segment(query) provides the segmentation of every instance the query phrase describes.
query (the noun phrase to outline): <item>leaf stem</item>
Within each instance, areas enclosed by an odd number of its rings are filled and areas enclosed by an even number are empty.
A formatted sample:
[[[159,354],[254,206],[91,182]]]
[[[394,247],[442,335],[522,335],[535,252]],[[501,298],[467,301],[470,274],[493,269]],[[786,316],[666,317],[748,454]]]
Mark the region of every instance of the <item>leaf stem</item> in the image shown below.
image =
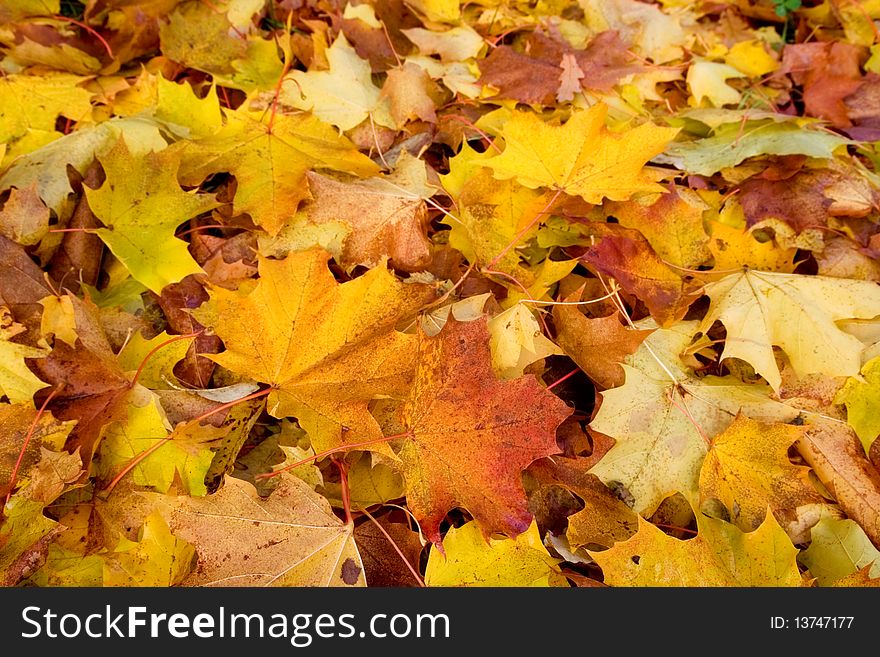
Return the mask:
[[[679,531],[696,536],[699,533],[696,531],[691,529],[678,526],[659,523],[653,523],[656,527],[678,531]]]
[[[26,452],[40,419],[51,401],[61,390],[65,386],[65,382],[61,382],[58,387],[53,389],[41,405],[29,428],[12,471],[8,486],[9,487],[5,498],[3,507],[0,511],[0,516],[9,502],[17,480],[17,476]]]
[[[280,96],[280,92],[285,76],[289,71],[292,63],[291,59],[288,55],[286,50],[282,49],[284,56],[284,62],[283,67],[274,91],[274,96],[267,130],[269,134],[272,134]],[[290,28],[292,20],[292,12],[289,12],[287,22],[287,35],[289,39]]]
[[[351,506],[350,491],[347,474],[347,466],[343,460],[337,457],[332,457],[333,464],[338,468],[340,477],[340,484],[341,496],[347,525],[353,525],[353,519],[351,511]]]
[[[154,354],[164,347],[179,340],[194,338],[201,334],[204,329],[192,333],[175,336],[162,342],[147,353],[129,384],[129,389],[134,388],[148,361]]]
[[[530,301],[535,302],[536,300],[532,296],[528,289],[518,279],[511,275],[501,271],[494,270],[487,268],[481,269],[481,273],[489,275],[501,276],[510,280],[526,295]],[[538,317],[538,321],[541,323],[544,334],[549,336],[550,334],[549,329],[542,315],[539,312]]]
[[[200,421],[209,417],[218,412],[231,407],[239,403],[264,396],[269,394],[275,390],[275,388],[270,387],[229,402],[227,402],[195,418],[190,421]]]
[[[156,451],[162,446],[172,440],[173,433],[159,441],[134,457],[126,465],[102,491],[104,495],[109,495],[122,478],[126,475],[140,463]]]
[[[110,57],[112,59],[116,57],[111,47],[101,34],[85,23],[67,16],[60,15],[56,15],[51,18],[58,20],[67,22],[75,25],[85,30],[94,36],[102,45]]]
[[[546,390],[550,390],[573,376],[582,370],[579,368],[575,368],[570,372],[546,387]]]
[[[173,440],[173,432],[147,449],[133,457],[128,463],[113,479],[106,488],[102,489],[103,495],[109,495],[122,478],[141,462],[165,444]],[[192,423],[200,422],[203,420],[220,411],[245,401],[267,395],[275,389],[273,388],[267,388],[233,401],[225,403],[187,422]]]
[[[523,236],[527,233],[540,221],[553,205],[559,197],[563,190],[558,189],[550,199],[543,209],[537,213],[527,226],[517,233],[508,245],[485,266],[490,269],[496,265],[510,250],[515,247]]]

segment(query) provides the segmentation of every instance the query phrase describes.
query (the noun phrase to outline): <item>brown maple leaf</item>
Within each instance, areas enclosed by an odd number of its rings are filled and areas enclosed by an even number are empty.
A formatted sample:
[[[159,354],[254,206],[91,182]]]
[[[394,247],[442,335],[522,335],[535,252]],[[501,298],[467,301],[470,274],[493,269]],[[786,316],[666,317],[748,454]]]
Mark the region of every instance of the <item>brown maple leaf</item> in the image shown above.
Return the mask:
[[[581,258],[598,272],[614,278],[624,290],[644,302],[648,310],[661,326],[668,326],[675,321],[682,319],[693,301],[699,296],[698,285],[667,266],[659,257],[639,231],[623,228],[617,225],[610,224],[604,227],[607,233],[598,240],[596,244],[588,248]]]
[[[45,358],[34,359],[31,366],[39,378],[51,385],[57,391],[48,407],[58,420],[77,420],[65,447],[70,451],[80,448],[84,468],[88,467],[101,435],[101,429],[111,421],[124,419],[130,383],[118,363],[98,318],[97,309],[92,302],[69,295],[74,311],[77,339],[75,347],[56,339],[52,350]],[[50,392],[47,388],[36,395],[36,403],[41,403]]]
[[[205,328],[192,315],[190,311],[202,305],[210,297],[204,287],[191,274],[178,283],[167,285],[162,291],[161,295],[153,295],[164,313],[172,330],[179,334],[195,333]],[[184,360],[175,370],[175,375],[182,383],[197,388],[207,388],[216,364],[204,355],[219,353],[222,342],[218,336],[199,333],[189,348]]]
[[[532,33],[524,43],[524,54],[510,46],[500,46],[494,49],[487,58],[479,62],[482,81],[499,89],[498,98],[509,98],[526,103],[552,104],[557,100],[571,100],[576,92],[582,89],[607,92],[623,77],[641,70],[616,31],[608,30],[597,35],[584,50],[576,50],[560,38],[555,39],[538,32]]]
[[[795,83],[803,85],[803,98],[805,110],[808,115],[829,120],[835,127],[846,128],[852,126],[844,99],[856,91],[862,83],[860,67],[865,58],[865,48],[844,42],[812,42],[785,46],[783,53],[783,67],[791,76]]]
[[[625,378],[624,370],[621,366],[626,356],[634,353],[644,339],[652,331],[629,329],[621,322],[617,313],[605,317],[592,319],[588,318],[575,306],[564,306],[556,305],[553,310],[554,323],[557,329],[557,343],[596,384],[606,389],[623,385]]]

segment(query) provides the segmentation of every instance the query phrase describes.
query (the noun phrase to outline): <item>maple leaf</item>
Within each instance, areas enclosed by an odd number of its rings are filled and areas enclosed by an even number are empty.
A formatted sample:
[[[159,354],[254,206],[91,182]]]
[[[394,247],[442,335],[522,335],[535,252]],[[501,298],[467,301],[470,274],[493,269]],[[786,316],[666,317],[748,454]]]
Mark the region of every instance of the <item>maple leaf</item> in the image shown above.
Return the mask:
[[[492,370],[486,318],[464,323],[451,318],[433,339],[420,333],[418,369],[409,397],[401,412],[405,429],[410,435],[399,452],[403,465],[408,503],[430,541],[440,544],[439,524],[447,512],[458,505],[469,510],[486,536],[495,531],[515,536],[527,529],[531,520],[519,474],[527,465],[538,458],[559,452],[555,440],[555,429],[571,412],[564,402],[542,389],[532,375],[505,381],[498,380]]]
[[[431,22],[441,23],[446,22],[456,22],[460,15],[460,4],[458,0],[405,0],[406,4],[415,11],[422,14]]]
[[[589,22],[600,25],[602,29],[615,29],[625,42],[634,44],[640,54],[659,65],[679,58],[682,53],[682,48],[687,46],[693,37],[686,31],[684,25],[688,16],[675,16],[665,13],[660,7],[635,0],[582,0],[581,5]]]
[[[568,586],[558,566],[558,560],[551,557],[544,546],[536,523],[532,522],[528,529],[514,538],[489,538],[487,542],[476,522],[470,522],[460,527],[452,527],[443,539],[443,553],[433,547],[430,552],[425,577],[425,585],[432,586],[529,586],[535,587]]]
[[[77,421],[66,446],[70,451],[79,447],[85,468],[90,463],[104,425],[123,416],[131,388],[130,382],[119,366],[97,314],[97,308],[90,302],[69,295],[74,311],[77,344],[72,346],[61,340],[55,341],[52,351],[43,358],[32,361],[32,366],[42,380],[52,385],[57,391],[49,406],[57,419]]]
[[[343,130],[350,130],[369,117],[378,125],[394,127],[395,123],[390,114],[391,104],[372,83],[370,64],[359,57],[344,35],[340,34],[326,53],[329,71],[292,71],[281,88],[281,98],[283,102],[299,109],[310,110],[318,118]]]
[[[108,73],[119,65],[147,54],[159,47],[159,30],[164,18],[171,14],[180,0],[149,0],[145,2],[140,2],[136,5],[111,5],[104,13],[107,26],[112,24],[114,29],[105,37],[115,56],[115,61],[103,72]],[[94,14],[90,9],[86,13],[91,20]]]
[[[445,189],[456,198],[460,209],[457,215],[450,215],[446,221],[451,227],[448,242],[471,262],[491,270],[486,273],[501,272],[499,282],[510,288],[510,300],[524,296],[533,300],[542,298],[551,286],[569,273],[577,264],[575,260],[554,261],[546,259],[536,267],[523,266],[518,250],[509,247],[519,242],[528,242],[536,237],[541,213],[548,211],[548,197],[511,180],[499,181],[492,177],[490,170],[481,166],[486,157],[465,146],[460,154],[450,161],[450,172],[442,180]]]
[[[50,295],[40,300],[40,304],[43,308],[40,330],[46,338],[52,335],[52,342],[56,339],[63,341],[74,347],[77,339],[75,314],[71,295],[59,296]]]
[[[483,81],[499,89],[498,98],[511,98],[528,103],[551,104],[554,100],[569,101],[581,90],[609,92],[621,78],[641,70],[641,66],[634,64],[634,57],[615,31],[609,30],[597,34],[584,49],[574,49],[564,40],[536,32],[529,35],[524,44],[525,55],[504,44],[493,49],[487,57],[479,61]]]
[[[851,126],[843,100],[855,91],[861,85],[860,65],[863,55],[863,50],[857,46],[843,42],[816,42],[786,45],[783,51],[783,69],[790,73],[795,82],[804,86],[803,96],[806,113],[818,117],[828,119],[836,127],[845,128]]]
[[[781,378],[772,347],[779,346],[789,359],[797,375],[820,373],[832,376],[850,376],[858,374],[863,346],[859,340],[841,331],[834,321],[850,318],[870,319],[880,314],[880,288],[873,282],[746,270],[706,285],[704,291],[712,301],[700,328],[705,331],[718,319],[728,331],[721,359],[735,357],[747,361],[764,377],[774,390],[779,390]]]
[[[715,437],[700,471],[700,491],[702,499],[715,498],[721,501],[730,513],[731,521],[744,531],[752,531],[764,521],[768,506],[779,519],[787,519],[800,505],[821,503],[822,499],[809,481],[809,468],[790,464],[787,451],[805,430],[801,427],[779,424],[766,424],[738,415],[727,429]]]
[[[61,115],[77,122],[86,117],[91,110],[91,93],[79,85],[84,82],[84,78],[67,73],[49,72],[43,75],[9,75],[0,80],[0,143],[7,143],[6,164],[14,157],[33,151],[62,136],[55,128],[56,121]]]
[[[314,201],[304,208],[308,221],[320,225],[338,222],[351,227],[351,234],[344,238],[342,250],[336,260],[349,271],[358,265],[373,267],[387,257],[394,266],[405,271],[418,271],[430,262],[430,243],[425,235],[428,217],[425,199],[433,195],[434,190],[427,186],[426,170],[423,162],[406,154],[400,158],[395,170],[391,175],[347,182],[339,181],[309,171],[307,175]]]
[[[435,102],[431,96],[438,96],[438,90],[427,71],[416,64],[411,62],[406,62],[402,67],[389,70],[387,79],[382,88],[381,93],[382,97],[388,98],[390,103],[389,112],[397,126],[403,126],[408,120],[419,120],[433,123],[437,121]]]
[[[760,77],[779,69],[778,54],[764,42],[756,38],[735,43],[729,50],[725,56],[725,62],[744,73],[749,77]]]
[[[168,320],[169,328],[178,334],[198,333],[186,355],[183,363],[172,371],[175,377],[182,382],[196,388],[207,387],[215,367],[214,362],[208,359],[205,355],[219,352],[221,345],[220,339],[204,330],[204,326],[198,323],[189,312],[209,299],[206,289],[193,277],[187,277],[179,283],[166,286],[156,300]],[[145,362],[143,374],[146,373],[148,387],[157,388],[148,384],[158,382],[149,378],[154,375],[163,376],[159,371],[166,362],[175,354],[175,346],[167,345]],[[126,369],[134,365],[131,349],[123,348],[118,354],[120,366]],[[140,344],[140,340],[132,339],[135,346]],[[138,365],[144,363],[145,352]],[[162,380],[167,383],[168,378]]]
[[[536,218],[546,202],[543,195],[513,182],[495,180],[488,169],[481,168],[471,172],[470,178],[462,187],[457,197],[460,209],[456,217],[447,219],[451,226],[450,243],[467,257],[469,261],[483,265],[496,261],[494,267],[512,275],[528,286],[531,281],[528,271],[520,265],[518,255],[513,249],[504,250],[518,234],[521,240],[529,240],[537,232],[534,228],[520,235]],[[456,175],[457,170],[453,167],[449,175]]]
[[[477,57],[484,46],[485,42],[478,32],[468,25],[459,25],[443,31],[430,30],[418,27],[400,30],[407,39],[417,46],[419,51],[424,55],[438,55],[443,62],[460,62]]]
[[[66,167],[70,165],[83,175],[96,156],[108,150],[123,137],[133,156],[140,156],[152,151],[159,151],[168,146],[154,121],[142,118],[117,118],[66,135],[39,149],[18,158],[0,175],[0,189],[15,187],[22,189],[35,185],[41,198],[48,207],[64,216],[67,198],[73,191],[66,173]]]
[[[491,50],[489,56],[479,62],[481,81],[498,89],[497,98],[511,98],[524,103],[550,105],[558,94],[564,94],[563,87],[570,92],[569,101],[580,89],[580,81],[584,73],[578,68],[580,76],[567,84],[561,78],[565,71],[558,62],[554,62],[552,58],[533,57],[520,53],[510,46],[502,45]]]
[[[404,480],[399,467],[399,463],[384,456],[371,453],[361,453],[348,457],[348,469],[349,503],[352,509],[363,510],[377,504],[384,504],[404,496]],[[345,509],[342,486],[330,481],[324,481],[322,485],[324,494],[335,508]],[[388,431],[386,419],[374,404],[371,411],[376,415],[384,429]],[[303,460],[299,454],[295,454],[288,448],[282,448],[291,460]],[[396,414],[400,403],[395,401],[391,403],[393,409],[387,412]]]
[[[210,358],[236,373],[273,386],[268,402],[268,411],[277,417],[296,416],[311,438],[318,452],[344,444],[382,438],[379,426],[369,413],[366,402],[379,395],[404,396],[415,368],[414,357],[415,337],[394,331],[395,323],[435,297],[431,286],[401,283],[382,265],[357,278],[338,286],[326,264],[330,255],[319,248],[291,254],[282,262],[259,257],[260,280],[247,296],[218,288],[211,289],[211,300],[193,313],[200,322],[213,327],[224,343],[227,350]]]
[[[111,553],[103,557],[102,582],[104,586],[172,586],[180,584],[191,570],[195,557],[195,550],[193,546],[173,535],[161,515],[156,511],[146,517],[139,533],[138,540],[133,542],[123,537],[115,546]]]
[[[624,290],[642,300],[660,325],[666,327],[683,318],[690,306],[698,296],[698,286],[694,281],[688,280],[665,264],[657,255],[640,232],[611,225],[608,234],[602,235],[596,244],[590,246],[581,257],[597,271],[614,278]]]
[[[346,4],[342,14],[341,30],[353,44],[358,55],[369,60],[374,70],[385,70],[400,62],[400,56],[410,54],[412,47],[401,30],[402,25],[412,23],[412,17],[406,10],[403,0],[389,0],[377,5],[364,4],[358,5]]]
[[[733,226],[717,221],[709,221],[710,240],[707,246],[713,257],[715,268],[721,272],[745,268],[771,272],[792,273],[795,267],[794,260],[796,248],[782,248],[773,241],[759,242],[753,232],[745,227],[744,217],[741,227]],[[738,203],[734,203],[730,212],[738,211],[742,214],[742,208]]]
[[[13,496],[3,509],[3,519],[0,525],[0,585],[13,586],[19,582],[33,566],[44,558],[50,542],[61,529],[58,524],[43,515],[44,503],[17,496]]]
[[[353,526],[344,524],[333,515],[328,503],[297,478],[281,474],[280,483],[267,500],[262,500],[251,484],[228,476],[218,492],[203,498],[180,497],[152,498],[176,538],[187,542],[195,548],[199,559],[196,568],[179,583],[183,586],[365,586],[363,567],[353,536]]]
[[[196,185],[212,174],[224,171],[236,176],[237,186],[234,205],[235,213],[249,213],[255,223],[275,235],[292,216],[301,200],[307,198],[306,174],[311,168],[331,169],[366,176],[376,173],[379,167],[355,149],[353,144],[319,119],[306,114],[296,116],[276,115],[271,126],[255,115],[240,112],[227,114],[227,124],[218,132],[201,140],[183,142],[179,178],[183,184]]]
[[[769,387],[745,384],[732,377],[695,377],[679,356],[690,343],[697,328],[697,322],[680,322],[670,329],[658,329],[646,338],[637,351],[624,361],[625,385],[602,392],[602,405],[590,425],[592,429],[616,439],[616,443],[590,471],[608,484],[622,484],[633,498],[635,511],[650,515],[664,498],[678,491],[689,497],[698,491],[699,473],[710,441],[730,424],[738,413],[766,421],[790,421],[798,415],[798,410],[769,398]],[[640,322],[635,327],[641,329],[654,328],[657,324]]]
[[[0,305],[0,394],[4,395],[13,403],[30,401],[38,390],[44,388],[47,384],[39,379],[27,366],[25,359],[32,358],[43,358],[48,353],[42,349],[10,341],[14,337],[23,333],[25,329],[22,325],[12,322],[8,308]]]
[[[15,338],[15,344],[24,344],[35,347],[44,345],[41,330],[43,306],[39,302],[53,293],[48,286],[48,280],[43,272],[28,255],[24,248],[0,235],[0,259],[4,264],[3,274],[0,278],[0,324],[4,338]]]
[[[693,106],[699,107],[704,99],[708,99],[709,103],[715,107],[738,104],[741,99],[740,93],[726,83],[726,79],[744,77],[744,73],[729,65],[717,62],[697,61],[689,67],[687,75],[687,83],[692,95],[689,101]]]
[[[222,127],[222,114],[215,85],[211,86],[204,98],[198,97],[193,87],[188,84],[179,84],[166,79],[161,75],[156,77],[156,98],[155,115],[157,119],[166,122],[172,129],[186,137],[202,138],[211,135]]]
[[[173,586],[182,584],[387,585],[758,585],[876,586],[880,537],[879,425],[873,420],[880,355],[880,236],[877,232],[880,65],[869,3],[746,2],[724,11],[678,0],[545,0],[541,2],[169,0],[0,1],[0,405],[0,584],[11,586]]]
[[[0,8],[0,18],[4,21],[14,21],[33,16],[56,15],[60,10],[60,0],[10,0]]]
[[[140,333],[134,334],[116,356],[122,371],[135,373],[139,370],[138,383],[152,390],[169,387],[166,381],[173,380],[172,370],[175,364],[183,359],[192,342],[190,338],[178,339],[174,342],[167,344],[173,338],[164,331],[148,340]]]
[[[856,435],[847,425],[820,415],[811,417],[807,430],[797,443],[798,451],[849,518],[857,522],[874,544],[880,543],[880,475],[865,455]]]
[[[511,379],[521,377],[525,368],[535,362],[551,355],[563,355],[562,351],[541,332],[541,327],[530,311],[520,303],[491,318],[487,324],[490,335],[490,343],[493,369],[500,379]]]
[[[28,188],[21,190],[13,188],[0,213],[0,234],[15,242],[25,246],[29,246],[39,243],[48,231],[50,212],[39,197],[35,183]]]
[[[786,222],[798,233],[811,228],[826,226],[831,214],[861,214],[849,203],[841,212],[840,207],[841,203],[835,203],[833,187],[839,184],[842,176],[829,170],[800,171],[781,180],[769,179],[760,176],[745,181],[742,186],[742,193],[738,195],[749,227],[768,219],[776,219]],[[871,197],[871,189],[866,189],[866,199]],[[836,204],[839,209],[832,209]]]
[[[697,194],[686,188],[675,187],[657,197],[647,195],[623,202],[606,201],[603,206],[609,216],[614,216],[623,227],[639,230],[659,257],[685,269],[693,269],[705,263],[711,255],[708,249],[709,238],[703,226],[703,217],[710,208]]]
[[[105,225],[95,231],[119,260],[125,264],[134,278],[157,294],[166,286],[201,270],[187,251],[186,243],[174,237],[174,231],[178,225],[197,215],[220,205],[214,199],[196,194],[183,192],[175,183],[179,157],[168,149],[155,153],[149,153],[137,159],[132,156],[124,140],[120,139],[113,148],[99,158],[108,180],[97,191],[86,188],[85,194],[94,213]]]
[[[22,481],[23,489],[18,493],[24,498],[40,502],[45,505],[49,505],[68,489],[68,484],[74,484],[84,472],[82,468],[82,461],[78,453],[69,454],[65,451],[56,451],[40,446],[40,459]]]
[[[833,133],[810,129],[810,125],[805,118],[798,122],[769,119],[741,122],[732,117],[714,129],[712,136],[692,141],[679,141],[669,146],[662,157],[654,158],[658,162],[667,162],[690,174],[711,175],[726,168],[735,166],[748,158],[760,155],[784,155],[801,154],[817,158],[833,158],[835,149],[848,143],[846,139]]]
[[[246,402],[240,402],[230,409],[223,420],[222,427],[228,431],[214,448],[214,454],[203,480],[208,493],[214,493],[222,485],[225,474],[231,474],[235,468],[235,464],[242,447],[249,437],[251,431],[264,409],[264,400],[256,399]]]
[[[640,518],[638,533],[627,541],[615,544],[610,550],[590,553],[603,570],[605,582],[612,586],[759,586],[767,587],[805,586],[796,563],[797,550],[770,513],[755,531],[745,534],[732,524],[701,515],[697,515],[699,532],[695,538],[685,541],[668,536],[659,528]]]
[[[527,474],[536,478],[545,489],[557,490],[561,487],[573,493],[581,500],[583,507],[567,517],[567,528],[565,534],[570,547],[575,549],[585,546],[600,546],[611,547],[614,543],[629,539],[638,529],[636,514],[595,476],[587,472],[601,457],[601,449],[596,448],[596,440],[593,453],[587,458],[567,458],[555,456],[535,462],[527,469]]]
[[[598,203],[604,198],[624,201],[637,192],[661,191],[658,185],[647,178],[642,170],[646,162],[664,150],[679,130],[645,123],[623,133],[615,134],[605,129],[606,105],[598,104],[585,111],[575,111],[563,126],[548,125],[531,112],[517,112],[505,123],[502,131],[505,144],[505,151],[484,161],[498,179],[514,179],[529,188],[547,187],[584,198],[587,202]]]
[[[164,55],[170,59],[213,74],[230,75],[234,72],[232,62],[245,56],[247,47],[241,27],[237,33],[233,27],[233,21],[228,7],[224,7],[226,11],[197,2],[183,2],[178,4],[159,28],[160,46]]]
[[[590,378],[602,388],[611,388],[624,384],[624,371],[621,365],[625,357],[633,353],[645,338],[650,334],[650,330],[635,330],[625,327],[620,320],[618,314],[592,319],[585,317],[581,311],[572,306],[554,306],[553,311],[554,322],[557,328],[557,343]],[[568,302],[573,302],[573,298],[569,298]]]
[[[205,478],[215,455],[207,446],[221,438],[228,430],[192,423],[181,424],[172,431],[156,398],[145,394],[146,400],[137,399],[128,405],[125,422],[113,422],[104,429],[95,462],[95,476],[108,482],[120,470],[141,454],[147,454],[132,470],[133,481],[139,485],[149,487],[161,492],[167,492],[175,481],[179,481],[182,489],[189,494],[195,496],[206,494]]]

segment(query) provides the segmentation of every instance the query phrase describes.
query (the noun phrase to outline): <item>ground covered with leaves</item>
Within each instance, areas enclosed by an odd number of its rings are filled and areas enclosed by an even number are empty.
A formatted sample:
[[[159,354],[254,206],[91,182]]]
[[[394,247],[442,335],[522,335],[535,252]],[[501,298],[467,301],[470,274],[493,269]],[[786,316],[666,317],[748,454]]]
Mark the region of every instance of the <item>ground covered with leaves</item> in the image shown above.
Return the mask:
[[[498,0],[5,0],[0,5],[0,578],[5,586],[417,586],[869,586],[880,580],[880,243],[880,34],[878,1]]]

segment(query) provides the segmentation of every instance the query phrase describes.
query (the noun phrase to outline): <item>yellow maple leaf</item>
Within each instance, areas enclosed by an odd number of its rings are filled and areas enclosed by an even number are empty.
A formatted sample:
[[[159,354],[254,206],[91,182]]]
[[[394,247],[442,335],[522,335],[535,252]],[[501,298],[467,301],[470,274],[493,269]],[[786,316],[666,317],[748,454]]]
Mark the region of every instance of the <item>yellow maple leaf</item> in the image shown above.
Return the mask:
[[[504,180],[514,178],[521,184],[530,188],[546,187],[581,197],[591,203],[598,203],[604,198],[620,201],[628,199],[635,193],[663,191],[661,187],[647,177],[642,170],[647,161],[662,152],[679,130],[646,123],[620,134],[610,132],[604,125],[608,106],[597,104],[588,110],[575,112],[563,126],[548,125],[532,112],[517,112],[503,126],[504,152],[485,161],[484,165],[492,169],[496,178]]]
[[[90,99],[92,94],[80,86],[87,79],[70,73],[48,72],[42,75],[9,75],[0,79],[0,143],[7,143],[9,150],[6,156],[6,165],[13,157],[33,151],[63,135],[54,128],[58,117],[65,117],[77,122],[87,117],[91,110]]]
[[[629,540],[616,544],[609,550],[590,553],[603,570],[606,583],[612,586],[689,586],[693,587],[722,586],[802,586],[803,582],[796,563],[797,550],[772,515],[768,514],[763,523],[752,533],[744,533],[732,524],[697,514],[699,532],[696,538],[684,541],[666,535],[662,530],[641,518],[638,533]]]
[[[95,231],[115,255],[128,269],[134,278],[158,294],[168,284],[178,282],[189,274],[202,272],[189,253],[186,243],[176,238],[174,232],[178,225],[197,215],[220,205],[212,197],[184,192],[176,182],[179,155],[169,149],[136,157],[129,150],[124,138],[120,138],[111,150],[99,158],[108,178],[98,190],[84,188],[91,210],[106,226]]]
[[[559,560],[552,557],[542,543],[537,524],[533,521],[528,530],[514,538],[490,538],[486,542],[477,523],[472,521],[460,527],[449,529],[443,541],[444,556],[437,548],[432,546],[425,574],[425,583],[429,586],[518,586],[533,587],[568,586],[557,564]]]
[[[816,373],[832,376],[854,376],[859,373],[864,345],[857,339],[839,329],[835,321],[853,318],[870,319],[880,314],[880,288],[873,282],[828,277],[762,272],[747,270],[706,285],[705,292],[711,299],[710,307],[701,325],[701,330],[708,330],[716,320],[720,320],[728,331],[721,359],[735,357],[747,361],[777,392],[781,385],[781,375],[773,353],[773,345],[778,346],[786,353],[797,375]]]
[[[802,427],[778,423],[773,424],[761,423],[739,414],[732,424],[714,439],[701,469],[700,478],[701,497],[719,499],[730,512],[731,521],[744,531],[752,531],[764,520],[768,506],[780,517],[793,514],[800,505],[822,503],[822,499],[809,482],[808,467],[792,465],[788,458],[788,448],[804,433]]]
[[[10,339],[23,332],[25,328],[20,324],[13,322],[10,312],[5,306],[0,306],[0,394],[5,395],[12,403],[25,402],[30,403],[35,392],[48,385],[39,379],[27,366],[25,362],[25,358],[44,358],[48,352],[28,345],[11,342]]]
[[[709,239],[703,226],[703,216],[711,207],[689,188],[677,187],[659,196],[647,195],[622,202],[606,202],[603,206],[607,215],[616,217],[622,226],[640,231],[658,256],[681,268],[694,268],[705,263],[711,255],[707,248]]]
[[[374,123],[388,127],[395,127],[395,123],[390,114],[390,103],[371,81],[371,64],[359,57],[344,35],[340,34],[326,53],[330,69],[326,71],[293,71],[282,85],[280,98],[285,103],[300,109],[311,110],[315,116],[344,130],[353,128],[371,116]]]
[[[317,452],[344,444],[382,438],[382,431],[367,409],[367,401],[378,395],[403,396],[415,371],[416,336],[397,332],[394,327],[403,314],[413,313],[435,296],[432,286],[400,283],[383,265],[339,286],[326,266],[330,255],[320,248],[291,254],[283,261],[259,258],[260,280],[248,295],[219,288],[211,289],[211,300],[193,313],[200,322],[213,328],[223,340],[227,351],[210,358],[236,373],[274,386],[266,408],[276,417],[295,416],[311,438]],[[384,443],[377,443],[375,449],[387,449]]]
[[[103,572],[103,586],[174,586],[186,577],[195,561],[196,553],[192,545],[174,536],[157,510],[145,518],[143,526],[140,530],[137,543],[122,537],[112,552],[104,557]]]
[[[698,489],[699,472],[707,451],[707,442],[726,429],[738,412],[767,421],[789,421],[798,415],[797,410],[769,398],[769,388],[765,385],[748,385],[732,377],[707,376],[700,378],[691,373],[679,355],[691,342],[697,327],[697,322],[680,322],[669,329],[658,329],[648,336],[636,352],[624,359],[625,385],[602,392],[602,406],[590,425],[592,429],[614,438],[617,442],[590,471],[608,484],[615,482],[623,485],[634,498],[634,511],[647,514],[653,513],[663,499],[678,491],[692,499]],[[656,323],[643,321],[636,324],[636,328],[656,328]]]
[[[235,213],[249,213],[255,223],[274,236],[292,218],[299,202],[308,196],[306,174],[311,168],[331,169],[364,176],[378,173],[378,166],[358,151],[350,141],[318,118],[305,114],[296,116],[276,115],[270,126],[268,118],[241,112],[227,113],[227,125],[215,134],[200,141],[184,142],[179,177],[184,184],[197,185],[210,175],[224,171],[235,175],[237,183],[234,205]]]

